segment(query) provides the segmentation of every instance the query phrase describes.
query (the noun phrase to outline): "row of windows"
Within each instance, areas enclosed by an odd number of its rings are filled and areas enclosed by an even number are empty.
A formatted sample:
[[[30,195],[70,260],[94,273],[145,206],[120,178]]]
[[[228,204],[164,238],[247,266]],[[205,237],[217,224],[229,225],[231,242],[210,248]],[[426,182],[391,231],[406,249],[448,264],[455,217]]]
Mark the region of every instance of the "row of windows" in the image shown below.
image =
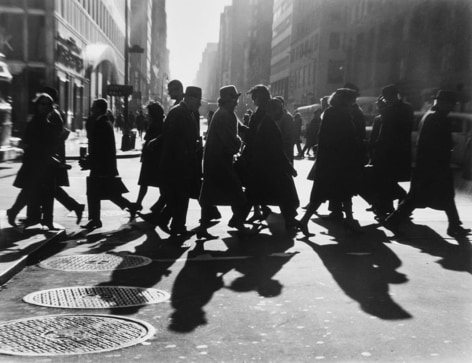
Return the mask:
[[[76,1],[66,0],[56,0],[56,8],[60,15],[84,36],[88,39],[94,42],[99,41],[97,32],[94,31],[87,18],[83,16],[78,16],[81,12],[80,5],[88,13],[99,27],[118,49],[122,49],[124,44],[124,35],[117,26],[109,11],[105,6],[102,1],[94,0],[80,0]]]
[[[292,48],[291,55],[292,60],[295,61],[303,58],[310,55],[315,52],[319,51],[319,35],[320,34],[316,33],[309,38],[297,45]],[[337,50],[341,48],[342,44],[342,38],[340,33],[336,32],[332,32],[329,36],[329,42],[328,46],[330,50]]]

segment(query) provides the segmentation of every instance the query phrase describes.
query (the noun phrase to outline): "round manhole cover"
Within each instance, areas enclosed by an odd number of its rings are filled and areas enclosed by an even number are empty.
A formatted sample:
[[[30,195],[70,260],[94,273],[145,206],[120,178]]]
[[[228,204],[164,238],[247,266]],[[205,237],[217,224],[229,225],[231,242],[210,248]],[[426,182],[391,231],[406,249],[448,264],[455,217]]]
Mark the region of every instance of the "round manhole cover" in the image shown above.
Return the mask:
[[[118,349],[138,344],[148,339],[155,333],[155,329],[146,322],[119,316],[107,315],[49,315],[47,316],[19,319],[0,323],[0,354],[31,356],[72,355],[104,352]]]
[[[49,307],[66,308],[91,309],[118,308],[137,306],[158,303],[168,300],[169,296],[167,292],[158,289],[121,286],[80,286],[76,287],[65,287],[39,291],[29,294],[23,298],[24,301],[31,304]]]
[[[85,254],[83,255],[75,255],[55,257],[41,262],[39,266],[44,268],[72,272],[97,271],[102,271],[126,269],[136,268],[150,264],[152,261],[151,259],[143,256],[133,255],[96,254]]]

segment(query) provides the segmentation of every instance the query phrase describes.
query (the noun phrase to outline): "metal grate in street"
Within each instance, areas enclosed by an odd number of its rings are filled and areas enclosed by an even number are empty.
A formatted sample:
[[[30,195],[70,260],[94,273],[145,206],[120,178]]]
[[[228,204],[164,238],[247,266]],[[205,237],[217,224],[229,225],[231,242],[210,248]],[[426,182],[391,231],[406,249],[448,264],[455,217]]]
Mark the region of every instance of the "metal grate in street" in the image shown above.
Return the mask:
[[[39,291],[26,295],[23,299],[24,302],[36,305],[59,308],[84,309],[95,309],[120,308],[145,305],[159,303],[168,300],[170,295],[164,291],[152,288],[146,288],[122,286],[78,286],[76,287],[65,287]]]
[[[75,255],[55,257],[41,262],[39,266],[43,268],[57,270],[72,272],[104,271],[136,268],[150,264],[152,261],[151,259],[143,256],[133,255],[96,254],[95,254],[86,254],[82,255]]]
[[[2,322],[0,324],[0,354],[27,356],[48,356],[85,354],[111,351],[138,344],[148,339],[155,333],[155,329],[147,323],[142,321],[119,316],[107,315],[48,315],[39,317],[34,317]]]

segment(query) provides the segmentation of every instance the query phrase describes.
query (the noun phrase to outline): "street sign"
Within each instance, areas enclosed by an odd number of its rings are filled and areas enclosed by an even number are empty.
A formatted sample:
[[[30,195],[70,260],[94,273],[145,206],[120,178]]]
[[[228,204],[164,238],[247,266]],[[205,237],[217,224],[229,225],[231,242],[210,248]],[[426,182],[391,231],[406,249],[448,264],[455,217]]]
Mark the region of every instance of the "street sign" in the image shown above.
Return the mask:
[[[130,85],[110,84],[107,87],[107,94],[111,96],[121,97],[125,97],[131,95],[133,92],[133,87]]]

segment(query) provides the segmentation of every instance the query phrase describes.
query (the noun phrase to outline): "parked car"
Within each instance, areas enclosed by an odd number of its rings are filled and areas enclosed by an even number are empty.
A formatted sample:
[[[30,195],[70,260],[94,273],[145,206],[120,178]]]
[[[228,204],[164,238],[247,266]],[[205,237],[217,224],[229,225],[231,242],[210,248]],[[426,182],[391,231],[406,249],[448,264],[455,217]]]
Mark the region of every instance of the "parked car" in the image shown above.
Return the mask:
[[[294,113],[298,113],[302,116],[302,121],[301,134],[305,136],[306,129],[309,122],[313,119],[314,115],[314,113],[316,110],[321,108],[321,104],[318,103],[310,105],[297,107]]]

